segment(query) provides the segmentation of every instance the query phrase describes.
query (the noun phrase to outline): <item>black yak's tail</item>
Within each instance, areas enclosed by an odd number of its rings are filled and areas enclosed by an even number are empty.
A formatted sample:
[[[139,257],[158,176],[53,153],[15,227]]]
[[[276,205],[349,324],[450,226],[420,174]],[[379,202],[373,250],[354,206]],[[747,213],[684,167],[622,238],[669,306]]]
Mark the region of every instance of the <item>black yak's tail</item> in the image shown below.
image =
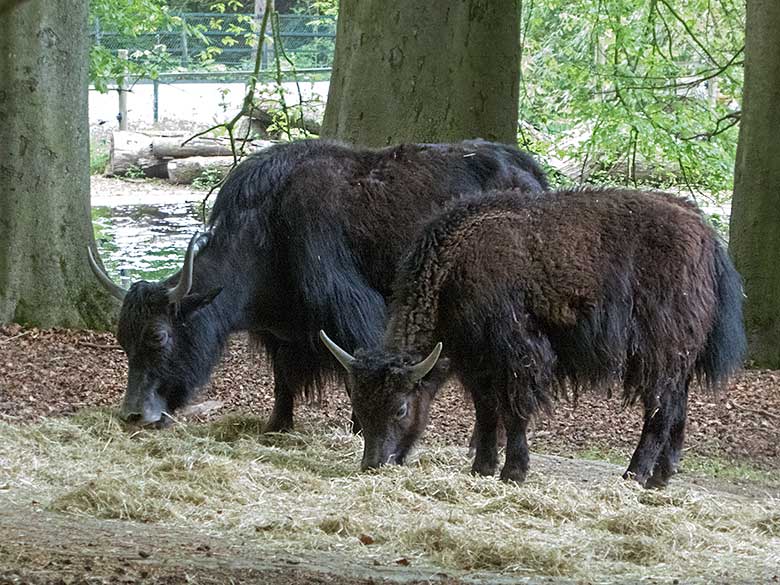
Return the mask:
[[[717,289],[715,321],[708,337],[706,345],[697,362],[697,370],[700,378],[708,387],[716,388],[723,384],[728,378],[740,368],[746,355],[747,345],[743,322],[743,294],[742,281],[723,245],[717,245],[714,255],[714,268]]]

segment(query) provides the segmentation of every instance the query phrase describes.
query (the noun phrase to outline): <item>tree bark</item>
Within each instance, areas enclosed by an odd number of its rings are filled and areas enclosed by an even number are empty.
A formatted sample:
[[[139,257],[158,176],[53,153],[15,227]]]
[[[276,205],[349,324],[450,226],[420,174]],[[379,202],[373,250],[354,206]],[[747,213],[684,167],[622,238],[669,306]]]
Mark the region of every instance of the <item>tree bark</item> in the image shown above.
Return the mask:
[[[777,0],[747,0],[744,94],[735,172],[735,182],[730,229],[730,248],[737,267],[744,279],[746,297],[745,317],[749,348],[749,359],[761,367],[780,368],[780,139],[780,5]]]
[[[8,10],[0,21],[0,323],[12,321],[35,326],[104,327],[111,322],[116,306],[95,280],[88,266],[86,248],[93,243],[89,194],[89,165],[87,100],[89,40],[87,26],[88,0],[32,0]]]
[[[322,134],[365,146],[381,146],[401,142],[436,142],[478,137],[516,144],[519,74],[519,28],[520,0],[454,0],[450,2],[424,2],[405,0],[389,3],[382,0],[340,0],[335,56]]]

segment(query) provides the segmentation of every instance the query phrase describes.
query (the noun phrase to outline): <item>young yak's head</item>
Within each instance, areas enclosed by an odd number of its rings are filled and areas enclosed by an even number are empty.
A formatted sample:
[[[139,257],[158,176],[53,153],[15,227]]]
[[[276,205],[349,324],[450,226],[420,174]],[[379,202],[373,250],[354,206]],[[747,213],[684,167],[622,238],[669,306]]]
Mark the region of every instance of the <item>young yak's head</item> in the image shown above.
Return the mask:
[[[438,343],[430,354],[422,362],[405,353],[390,353],[379,350],[368,351],[359,350],[354,357],[334,343],[324,332],[320,330],[320,338],[328,349],[349,374],[347,383],[354,411],[361,425],[364,438],[364,452],[361,466],[363,470],[375,468],[387,463],[403,464],[407,455],[427,425],[430,405],[438,389],[447,377],[448,359],[439,360],[442,344]]]

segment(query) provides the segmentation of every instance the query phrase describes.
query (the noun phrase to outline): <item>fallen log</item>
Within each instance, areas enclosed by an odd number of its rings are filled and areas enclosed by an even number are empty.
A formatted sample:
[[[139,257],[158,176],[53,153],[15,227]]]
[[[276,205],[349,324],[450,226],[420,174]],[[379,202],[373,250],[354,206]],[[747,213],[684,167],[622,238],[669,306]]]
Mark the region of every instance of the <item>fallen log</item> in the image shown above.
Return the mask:
[[[191,157],[215,157],[228,156],[232,158],[232,149],[228,138],[212,138],[200,137],[184,144],[189,136],[184,134],[160,136],[128,131],[114,131],[112,135],[109,162],[107,175],[126,175],[134,169],[149,177],[168,178],[168,162],[172,159]],[[263,140],[254,140],[246,143],[245,152],[255,152],[271,146],[274,142]],[[240,141],[236,141],[236,148],[241,145]]]
[[[196,179],[207,173],[212,174],[215,181],[225,176],[232,166],[234,161],[233,156],[216,156],[208,157],[194,156],[189,158],[173,159],[169,160],[167,164],[167,172],[169,180],[174,183],[181,184],[190,184]]]
[[[232,156],[232,151],[229,139],[225,138],[198,138],[183,144],[187,137],[164,137],[152,137],[152,153],[159,158],[183,158],[197,156],[203,157],[226,156]],[[246,149],[252,152],[272,146],[273,142],[261,140],[247,142]],[[236,141],[236,148],[241,147],[241,141]]]
[[[250,118],[244,118],[239,122],[236,134],[240,136],[247,135],[253,139],[257,138],[280,139],[286,134],[280,129],[275,127],[277,120],[268,111],[262,110],[256,110]],[[291,129],[304,130],[306,134],[319,136],[321,129],[321,121],[312,115],[304,115],[303,119],[298,115],[290,115],[290,125]]]
[[[152,140],[150,136],[139,133],[124,131],[114,131],[111,136],[109,159],[107,170],[107,175],[125,175],[135,170],[142,173],[148,177],[167,178],[167,160],[155,155],[152,148]]]

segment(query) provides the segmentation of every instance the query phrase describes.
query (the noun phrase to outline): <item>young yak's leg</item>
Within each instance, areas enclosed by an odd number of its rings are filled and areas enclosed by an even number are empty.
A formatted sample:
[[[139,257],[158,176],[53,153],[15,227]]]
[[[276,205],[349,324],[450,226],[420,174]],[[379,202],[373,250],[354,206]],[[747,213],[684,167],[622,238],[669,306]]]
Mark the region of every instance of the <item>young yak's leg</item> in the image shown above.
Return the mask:
[[[497,440],[497,429],[499,420],[497,400],[489,376],[475,379],[464,380],[464,385],[471,395],[475,408],[476,420],[472,440],[474,451],[474,461],[472,467],[472,473],[489,477],[495,473],[498,463]]]
[[[643,427],[639,443],[633,454],[628,468],[622,477],[626,479],[634,479],[644,487],[650,487],[646,485],[650,478],[662,452],[669,440],[672,415],[671,410],[673,405],[675,392],[673,387],[666,387],[650,393],[643,397],[645,411]]]
[[[497,428],[497,446],[500,448],[506,446],[506,430],[499,413],[498,417]],[[468,457],[472,458],[476,455],[478,440],[478,428],[476,422],[469,443]]]
[[[522,483],[525,479],[529,465],[529,453],[526,432],[528,424],[528,419],[505,411],[502,414],[507,435],[506,460],[500,475],[501,480]]]
[[[689,380],[681,385],[679,392],[669,392],[670,402],[666,410],[670,416],[670,425],[669,436],[657,461],[652,475],[647,482],[646,487],[651,488],[658,488],[666,486],[669,480],[677,471],[681,457],[683,447],[687,414],[687,407]]]

